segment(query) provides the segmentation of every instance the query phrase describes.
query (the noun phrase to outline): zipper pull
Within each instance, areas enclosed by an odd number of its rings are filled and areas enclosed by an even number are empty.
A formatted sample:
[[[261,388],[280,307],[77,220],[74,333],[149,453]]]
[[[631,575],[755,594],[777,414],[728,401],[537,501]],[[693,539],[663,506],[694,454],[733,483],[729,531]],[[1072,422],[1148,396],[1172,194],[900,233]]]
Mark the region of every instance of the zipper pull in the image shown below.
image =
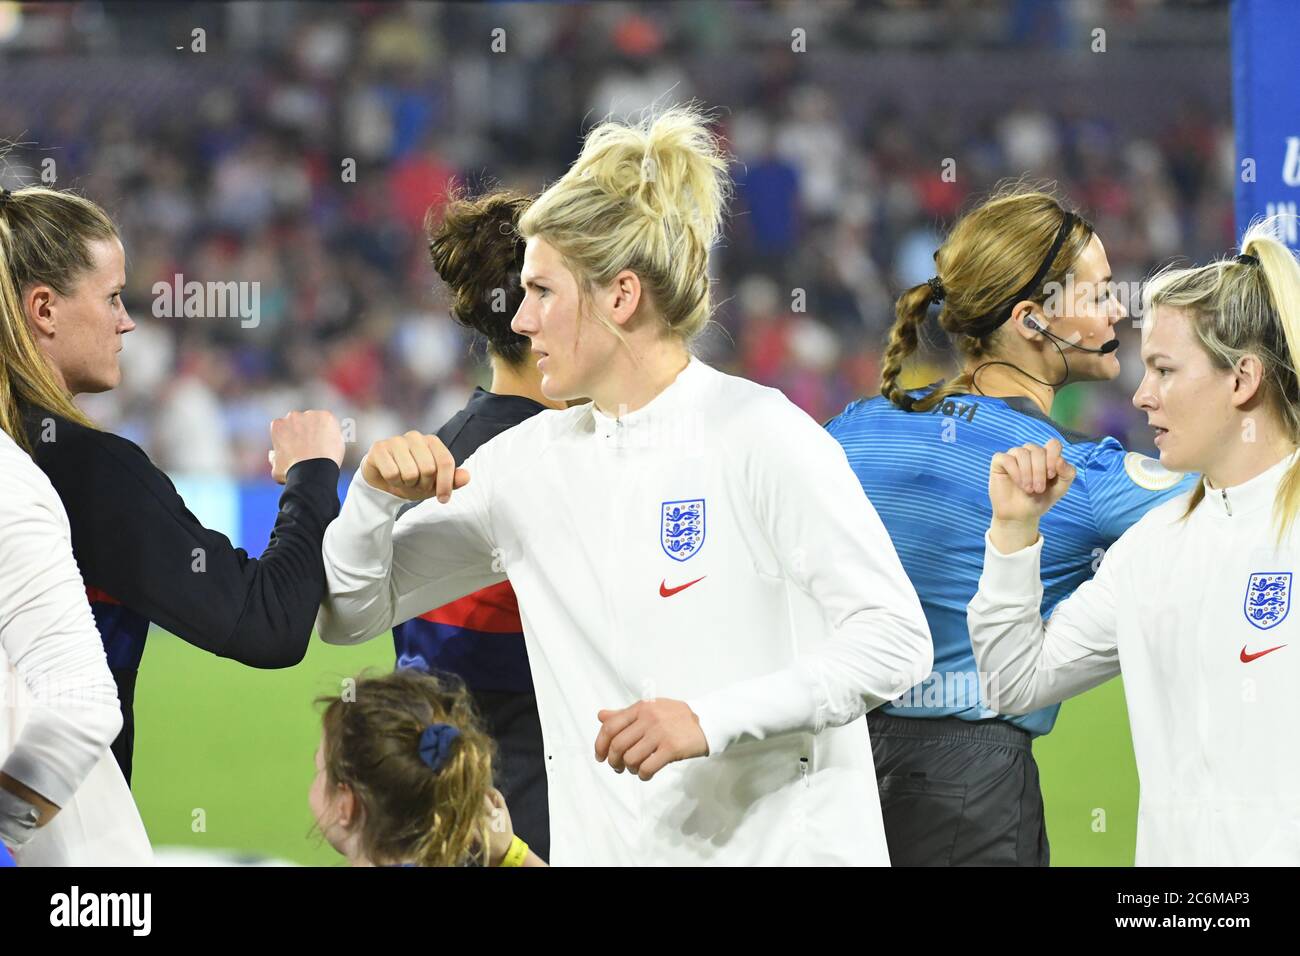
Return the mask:
[[[805,787],[810,787],[810,781],[808,775],[808,758],[805,756],[800,757],[800,774]]]
[[[1228,516],[1232,515],[1229,501],[1226,492],[1226,488],[1221,489],[1222,498],[1225,509]]]

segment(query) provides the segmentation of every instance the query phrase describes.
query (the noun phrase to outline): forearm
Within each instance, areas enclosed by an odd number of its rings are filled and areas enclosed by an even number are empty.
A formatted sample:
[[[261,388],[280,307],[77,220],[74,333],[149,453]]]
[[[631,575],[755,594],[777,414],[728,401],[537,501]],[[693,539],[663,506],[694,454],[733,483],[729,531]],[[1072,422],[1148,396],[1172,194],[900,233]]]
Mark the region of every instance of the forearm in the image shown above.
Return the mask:
[[[977,593],[967,607],[968,628],[978,671],[987,676],[991,709],[1003,714],[1024,714],[1055,701],[1046,700],[1038,675],[1038,664],[1046,630],[1040,614],[1043,591],[1040,575],[1041,538],[1029,545],[1014,546],[1028,533],[1023,529],[1013,528],[1000,536],[1001,545],[994,538],[995,523],[988,531],[984,564]]]
[[[33,806],[38,812],[39,816],[36,823],[37,828],[46,825],[61,808],[51,802],[31,788],[26,786],[4,772],[0,771],[0,788]]]
[[[1104,564],[1093,579],[1084,582],[1072,595],[1057,604],[1049,621],[1043,622],[1040,611],[1043,599],[1040,565],[1043,542],[1041,538],[1030,547],[1005,555],[992,545],[991,535],[986,540],[985,562],[978,591],[968,607],[968,627],[978,669],[988,675],[989,707],[1003,714],[1022,714],[1058,703],[1104,682],[1120,672],[1117,643],[1113,569]]]
[[[29,603],[27,612],[12,621],[12,630],[18,634],[21,647],[7,641],[5,649],[14,666],[13,678],[22,685],[4,689],[11,720],[22,713],[21,730],[0,771],[58,806],[63,806],[111,745],[123,723],[115,682],[107,666],[104,650],[79,580],[72,572],[65,579]]]
[[[488,865],[492,867],[503,867],[518,843],[522,845],[522,841],[516,835],[512,840],[492,849],[489,854]],[[549,867],[548,863],[539,856],[532,848],[528,847],[522,860],[512,866],[522,867]]]
[[[988,530],[989,538],[1000,553],[1004,555],[1009,555],[1032,546],[1039,538],[1039,523],[1037,519],[1025,521],[1008,521],[994,518]]]
[[[324,571],[327,584],[316,619],[317,632],[324,643],[351,644],[368,640],[394,625],[395,598],[391,590],[392,534],[397,514],[407,502],[369,487],[358,474],[354,478],[339,516],[326,531],[323,544]]]
[[[0,771],[56,806],[63,806],[111,745],[123,725],[116,689],[61,516],[41,502],[23,502],[5,498],[0,507],[12,509],[0,517],[0,569],[0,608],[6,609],[0,617],[0,709],[0,727],[8,731],[9,752]]]
[[[349,644],[367,640],[408,619],[507,578],[481,523],[483,502],[475,498],[481,487],[469,486],[456,490],[448,503],[427,499],[396,520],[408,501],[370,486],[359,471],[354,477],[341,512],[326,532],[323,550],[327,588],[317,619],[318,633],[326,643]]]
[[[258,667],[284,667],[298,662],[304,654],[325,585],[321,547],[326,528],[337,512],[337,466],[327,458],[297,463],[288,474],[274,530],[263,557],[254,560],[219,531],[204,527],[194,516],[169,481],[143,454],[115,447],[86,446],[96,462],[112,479],[102,487],[89,486],[65,466],[53,473],[68,508],[78,560],[87,583],[105,591],[115,599],[193,646]]]
[[[700,697],[697,711],[712,754],[740,741],[793,732],[818,733],[826,727],[844,725],[924,679],[932,667],[933,645],[921,604],[884,526],[849,465],[841,446],[802,412],[783,400],[774,402],[735,454],[747,462],[747,482],[756,521],[796,601],[810,598],[820,610],[823,632],[810,642],[790,635],[798,650],[781,671]]]
[[[790,666],[767,675],[735,684],[686,702],[698,717],[712,756],[736,743],[796,732],[818,733],[829,726],[843,726],[923,680],[933,666],[933,650],[928,628],[918,606],[914,615],[891,609],[862,613],[861,619],[844,623],[834,638],[816,651],[800,655]]]
[[[105,687],[95,687],[90,692],[97,695],[112,694],[107,702],[87,701],[41,704],[32,707],[12,750],[0,768],[0,772],[36,792],[56,806],[63,806],[106,752],[122,727],[122,716],[110,676]]]
[[[305,654],[326,587],[323,543],[326,530],[338,513],[337,485],[339,468],[330,459],[316,459],[297,463],[289,470],[277,520],[269,546],[259,559],[247,563],[246,574],[247,602],[220,654],[252,666],[268,668],[291,666],[299,662]]]
[[[59,706],[41,705],[33,707],[11,752],[0,767],[1,772],[38,793],[57,806],[64,806],[95,765],[104,755],[121,729],[122,715],[113,689],[111,703],[84,702]]]

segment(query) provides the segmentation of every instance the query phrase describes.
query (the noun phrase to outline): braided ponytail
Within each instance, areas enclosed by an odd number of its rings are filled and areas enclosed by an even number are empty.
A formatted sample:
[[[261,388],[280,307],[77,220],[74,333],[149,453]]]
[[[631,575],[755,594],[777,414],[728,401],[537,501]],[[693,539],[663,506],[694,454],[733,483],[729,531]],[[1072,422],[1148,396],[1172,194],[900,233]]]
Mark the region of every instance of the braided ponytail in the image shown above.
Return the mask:
[[[919,330],[928,315],[928,308],[934,297],[934,291],[930,283],[923,283],[907,290],[897,299],[895,311],[896,319],[890,331],[889,339],[882,358],[881,373],[881,393],[895,405],[907,411],[913,410],[914,402],[898,382],[905,361],[916,352],[919,346]]]

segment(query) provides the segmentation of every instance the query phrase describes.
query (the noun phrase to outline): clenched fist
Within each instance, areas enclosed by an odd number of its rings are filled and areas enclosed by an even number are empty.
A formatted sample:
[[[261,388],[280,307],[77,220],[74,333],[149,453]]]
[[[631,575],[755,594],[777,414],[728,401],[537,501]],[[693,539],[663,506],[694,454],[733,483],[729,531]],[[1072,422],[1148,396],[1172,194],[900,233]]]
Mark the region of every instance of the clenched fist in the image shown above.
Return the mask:
[[[268,456],[274,481],[285,484],[288,471],[298,462],[318,458],[328,458],[341,466],[344,455],[344,442],[340,425],[333,414],[326,410],[291,411],[284,417],[273,420],[270,425],[272,449]]]
[[[1062,443],[1054,437],[1044,447],[1030,443],[993,456],[990,467],[989,495],[993,513],[990,536],[995,547],[1003,554],[1009,554],[1032,545],[1038,540],[1038,521],[1068,490],[1076,475],[1076,469],[1062,455]]]
[[[435,436],[412,430],[402,435],[380,441],[372,445],[361,464],[363,479],[373,487],[410,501],[420,501],[436,496],[443,504],[449,500],[453,490],[469,483],[470,475],[466,470],[458,467],[446,446]]]

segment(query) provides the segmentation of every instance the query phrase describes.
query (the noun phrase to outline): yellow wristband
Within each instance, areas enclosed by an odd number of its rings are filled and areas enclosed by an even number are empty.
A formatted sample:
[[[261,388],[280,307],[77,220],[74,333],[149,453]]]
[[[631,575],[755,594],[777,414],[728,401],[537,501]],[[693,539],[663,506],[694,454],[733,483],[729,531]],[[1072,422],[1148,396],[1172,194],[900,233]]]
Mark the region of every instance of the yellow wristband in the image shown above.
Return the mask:
[[[503,859],[497,866],[501,867],[522,867],[529,851],[529,847],[519,836],[515,835],[509,848]]]

